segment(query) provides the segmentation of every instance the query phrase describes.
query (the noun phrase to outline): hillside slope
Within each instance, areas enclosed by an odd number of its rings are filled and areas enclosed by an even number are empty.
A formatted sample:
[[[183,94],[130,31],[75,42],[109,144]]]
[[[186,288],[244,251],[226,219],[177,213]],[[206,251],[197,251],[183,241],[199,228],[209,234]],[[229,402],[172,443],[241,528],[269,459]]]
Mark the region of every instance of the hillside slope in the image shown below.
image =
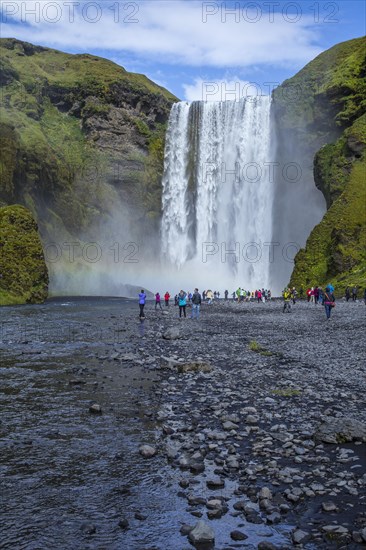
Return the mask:
[[[39,223],[44,242],[53,242],[58,234],[67,239],[83,233],[90,238],[98,234],[101,221],[106,221],[118,203],[134,211],[134,221],[141,221],[145,231],[153,226],[160,213],[160,180],[162,171],[165,129],[171,106],[177,98],[144,76],[130,73],[112,62],[90,55],[73,55],[11,39],[0,39],[0,72],[1,94],[0,121],[0,176],[0,201],[4,204],[20,203],[30,208]]]
[[[321,221],[311,232],[305,247],[298,252],[290,282],[291,286],[325,285],[330,280],[337,286],[353,285],[366,286],[366,114],[366,38],[360,38],[339,44],[319,56],[292,78],[274,91],[274,101],[280,141],[283,145],[282,154],[298,162],[309,171],[306,177],[314,178],[315,184],[324,195],[327,211]],[[293,101],[288,100],[292,95]]]

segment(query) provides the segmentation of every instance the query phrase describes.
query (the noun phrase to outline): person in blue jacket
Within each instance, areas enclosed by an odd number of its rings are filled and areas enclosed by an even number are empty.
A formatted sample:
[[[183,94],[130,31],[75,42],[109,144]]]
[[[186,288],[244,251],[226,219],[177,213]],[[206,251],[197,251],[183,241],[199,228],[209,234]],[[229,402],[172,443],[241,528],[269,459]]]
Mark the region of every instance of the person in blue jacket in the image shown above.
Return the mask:
[[[328,285],[325,290],[323,294],[323,303],[325,307],[326,317],[329,321],[330,319],[332,309],[335,305],[335,297],[333,291],[331,291],[331,287]]]
[[[145,318],[144,313],[144,309],[146,301],[146,294],[142,288],[141,291],[139,294],[139,303],[140,313],[139,315],[140,319],[144,319]]]
[[[187,297],[187,293],[182,290],[181,290],[178,295],[179,315],[180,319],[183,311],[184,317],[186,317],[186,313]]]

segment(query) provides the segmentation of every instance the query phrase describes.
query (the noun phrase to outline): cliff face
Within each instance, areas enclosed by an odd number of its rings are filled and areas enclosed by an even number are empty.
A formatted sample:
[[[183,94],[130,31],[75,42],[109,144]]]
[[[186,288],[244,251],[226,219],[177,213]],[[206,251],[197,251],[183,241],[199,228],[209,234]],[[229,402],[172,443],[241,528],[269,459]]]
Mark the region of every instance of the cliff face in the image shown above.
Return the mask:
[[[279,156],[300,163],[306,183],[314,182],[325,198],[327,211],[311,232],[305,247],[298,252],[290,282],[291,286],[325,285],[330,280],[338,286],[350,284],[366,285],[366,255],[365,251],[366,223],[366,182],[365,177],[366,113],[366,38],[361,38],[339,44],[322,54],[291,79],[275,90],[273,96],[278,136]],[[292,192],[280,181],[282,201],[286,201],[286,196]],[[296,213],[306,209],[306,204],[300,202],[295,209]]]
[[[132,211],[137,240],[140,226],[145,234],[155,230],[160,213],[160,183],[163,166],[163,155],[166,124],[174,96],[142,75],[129,73],[112,62],[90,55],[71,55],[11,39],[1,39],[0,44],[1,109],[0,114],[0,168],[1,172],[0,201],[4,204],[20,203],[28,207],[37,218],[44,243],[79,237],[94,238],[99,234],[101,224],[110,217],[114,207]]]
[[[17,205],[0,208],[0,305],[7,305],[42,302],[46,299],[48,291],[48,274],[40,238],[38,232],[38,227],[31,214],[26,208]]]

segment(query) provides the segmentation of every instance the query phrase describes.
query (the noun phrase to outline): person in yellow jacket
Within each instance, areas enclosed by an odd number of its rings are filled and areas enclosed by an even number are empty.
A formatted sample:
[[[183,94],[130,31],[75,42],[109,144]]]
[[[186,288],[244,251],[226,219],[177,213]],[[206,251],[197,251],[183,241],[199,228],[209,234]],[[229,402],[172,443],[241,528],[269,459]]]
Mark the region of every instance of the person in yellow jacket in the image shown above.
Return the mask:
[[[285,288],[283,292],[284,303],[283,312],[287,312],[285,311],[291,312],[291,303],[290,305],[291,297],[291,292],[289,288]]]

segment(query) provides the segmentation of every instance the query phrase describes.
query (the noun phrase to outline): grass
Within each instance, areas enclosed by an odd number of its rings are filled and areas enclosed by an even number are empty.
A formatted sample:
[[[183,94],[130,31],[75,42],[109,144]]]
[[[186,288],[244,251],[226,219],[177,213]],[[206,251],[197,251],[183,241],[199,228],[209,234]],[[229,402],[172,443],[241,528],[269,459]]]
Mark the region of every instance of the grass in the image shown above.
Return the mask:
[[[108,60],[93,55],[85,54],[71,55],[57,50],[35,46],[13,39],[6,38],[0,39],[1,57],[4,63],[11,64],[11,70],[22,75],[23,82],[32,88],[36,85],[39,90],[46,80],[49,84],[72,90],[81,87],[87,92],[99,96],[103,96],[109,92],[112,85],[117,83],[125,85],[136,90],[142,90],[157,95],[162,95],[172,101],[176,100],[175,96],[143,75],[129,72],[122,67]]]
[[[73,55],[11,39],[0,39],[0,69],[2,81],[0,108],[0,205],[19,202],[29,207],[40,225],[41,232],[45,240],[65,239],[85,233],[102,219],[108,216],[119,198],[145,211],[146,217],[155,223],[161,212],[161,182],[166,125],[170,104],[178,99],[165,89],[155,84],[143,75],[130,73],[113,62],[89,54]],[[112,108],[125,106],[126,125],[133,128],[136,144],[115,153],[94,141],[95,131],[89,132],[84,128],[97,127],[100,119],[106,127]],[[139,167],[134,163],[131,170],[125,169],[116,177],[116,164],[125,166],[125,160],[139,155]],[[152,105],[156,105],[158,113],[155,121],[144,113]],[[52,228],[53,219],[61,220],[55,232]],[[90,119],[95,123],[88,126]]]
[[[286,397],[290,397],[297,396],[301,395],[301,391],[299,390],[294,389],[290,388],[284,388],[282,389],[275,389],[271,391],[272,394],[277,396]]]
[[[274,353],[264,348],[257,342],[253,340],[254,341],[250,341],[248,346],[251,351],[258,353],[264,356],[271,356],[275,355]]]

